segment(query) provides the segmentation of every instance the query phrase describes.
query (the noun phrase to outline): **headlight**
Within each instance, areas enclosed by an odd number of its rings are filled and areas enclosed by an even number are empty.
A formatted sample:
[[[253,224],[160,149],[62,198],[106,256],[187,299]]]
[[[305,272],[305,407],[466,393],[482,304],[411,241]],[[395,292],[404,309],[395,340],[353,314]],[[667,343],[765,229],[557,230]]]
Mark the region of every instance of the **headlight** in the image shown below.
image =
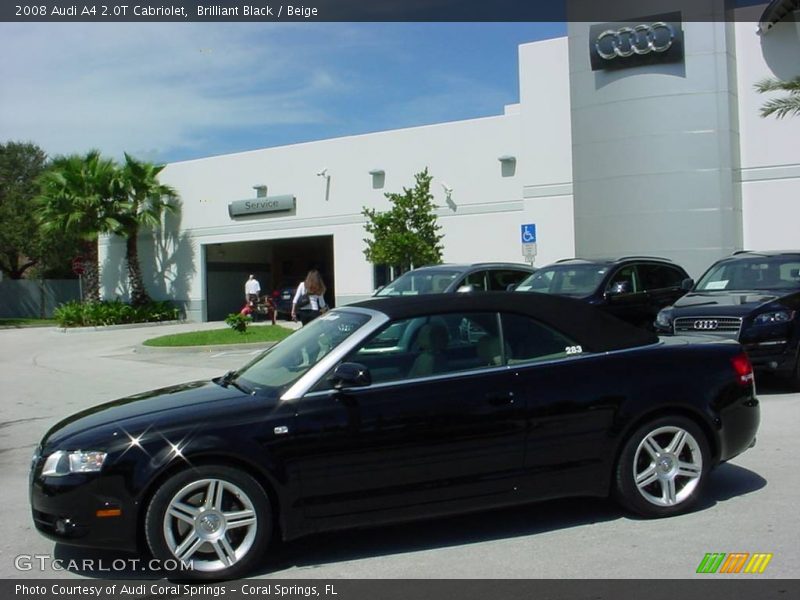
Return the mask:
[[[663,309],[657,314],[656,321],[657,326],[665,328],[671,328],[672,316],[673,312],[672,309]]]
[[[764,325],[784,323],[790,321],[793,317],[793,311],[782,310],[759,314],[754,320],[754,325]]]
[[[42,475],[49,476],[62,476],[74,473],[79,473],[100,472],[107,455],[105,452],[91,451],[81,451],[79,450],[70,452],[66,451],[58,451],[48,456],[46,460],[42,471]]]

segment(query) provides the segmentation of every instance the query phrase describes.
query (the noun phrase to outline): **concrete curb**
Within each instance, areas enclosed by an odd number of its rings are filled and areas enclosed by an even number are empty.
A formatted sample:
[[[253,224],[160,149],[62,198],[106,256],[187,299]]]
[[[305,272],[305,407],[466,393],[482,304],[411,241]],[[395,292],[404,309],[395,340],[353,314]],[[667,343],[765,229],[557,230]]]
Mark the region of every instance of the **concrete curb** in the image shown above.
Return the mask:
[[[63,328],[55,325],[54,329],[64,333],[82,333],[102,331],[108,331],[130,329],[153,327],[187,324],[191,323],[190,321],[173,320],[169,321],[151,322],[96,326],[74,327]]]
[[[161,353],[173,354],[188,353],[197,353],[201,354],[235,350],[265,350],[273,346],[278,342],[254,342],[252,343],[230,344],[199,346],[180,346],[162,347],[139,345],[133,346],[133,352],[136,353],[146,354],[150,353],[154,354]]]

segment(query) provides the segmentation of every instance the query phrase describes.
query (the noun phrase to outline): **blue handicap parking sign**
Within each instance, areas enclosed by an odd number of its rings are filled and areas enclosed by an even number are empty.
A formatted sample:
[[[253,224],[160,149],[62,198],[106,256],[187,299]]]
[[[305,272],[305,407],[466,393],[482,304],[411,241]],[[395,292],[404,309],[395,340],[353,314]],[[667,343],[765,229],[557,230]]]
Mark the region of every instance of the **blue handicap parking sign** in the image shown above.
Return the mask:
[[[525,224],[521,225],[521,243],[525,244],[536,243],[536,226],[533,222],[532,224]]]

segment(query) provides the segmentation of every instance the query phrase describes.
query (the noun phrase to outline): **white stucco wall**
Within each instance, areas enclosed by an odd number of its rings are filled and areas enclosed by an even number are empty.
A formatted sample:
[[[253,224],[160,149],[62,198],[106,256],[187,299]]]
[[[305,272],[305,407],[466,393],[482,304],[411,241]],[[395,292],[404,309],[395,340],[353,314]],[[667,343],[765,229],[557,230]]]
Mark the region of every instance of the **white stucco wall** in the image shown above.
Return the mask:
[[[518,164],[524,197],[523,222],[537,224],[537,265],[544,265],[562,258],[575,256],[575,245],[572,178],[572,141],[570,115],[570,87],[567,37],[520,45],[519,50],[519,64],[522,159]]]
[[[384,192],[398,192],[414,185],[414,174],[427,167],[434,177],[431,190],[439,207],[446,263],[499,260],[521,262],[518,226],[524,222],[521,178],[517,172],[504,171],[498,157],[507,155],[520,157],[520,115],[510,106],[507,115],[335,139],[171,164],[164,170],[161,180],[179,190],[183,204],[179,228],[187,243],[175,271],[191,275],[179,277],[192,306],[200,305],[205,297],[201,246],[208,244],[326,235],[333,235],[337,304],[366,297],[373,291],[372,268],[364,256],[362,207],[390,208]],[[269,195],[294,194],[298,200],[295,214],[280,213],[232,220],[228,214],[228,202],[256,196],[252,186],[266,183]],[[102,252],[109,267],[115,262],[122,249],[118,241],[107,239]],[[111,268],[103,284],[106,296],[119,293],[116,275]],[[374,190],[370,169],[385,170],[384,187]],[[452,189],[452,208],[446,203],[443,182]],[[327,167],[330,180],[316,174]]]
[[[791,19],[777,24],[763,36],[755,35],[755,23],[736,23],[736,48],[741,150],[741,172],[743,207],[743,225],[744,247],[748,249],[800,249],[800,116],[777,119],[773,117],[762,118],[759,114],[760,107],[771,95],[757,93],[753,87],[756,82],[767,77],[776,77],[786,80],[800,76],[800,26]]]

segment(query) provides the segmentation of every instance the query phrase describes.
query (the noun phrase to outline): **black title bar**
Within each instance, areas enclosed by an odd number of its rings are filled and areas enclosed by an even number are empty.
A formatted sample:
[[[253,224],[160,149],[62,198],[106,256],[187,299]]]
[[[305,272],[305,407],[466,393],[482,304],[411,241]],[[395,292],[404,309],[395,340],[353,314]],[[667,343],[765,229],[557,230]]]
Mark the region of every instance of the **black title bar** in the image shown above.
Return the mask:
[[[200,0],[102,0],[98,2],[69,0],[6,0],[0,4],[0,22],[283,22],[546,22],[627,20],[637,15],[680,10],[684,22],[758,21],[767,3],[756,0],[299,0],[295,3],[265,0],[223,0],[204,2]]]

